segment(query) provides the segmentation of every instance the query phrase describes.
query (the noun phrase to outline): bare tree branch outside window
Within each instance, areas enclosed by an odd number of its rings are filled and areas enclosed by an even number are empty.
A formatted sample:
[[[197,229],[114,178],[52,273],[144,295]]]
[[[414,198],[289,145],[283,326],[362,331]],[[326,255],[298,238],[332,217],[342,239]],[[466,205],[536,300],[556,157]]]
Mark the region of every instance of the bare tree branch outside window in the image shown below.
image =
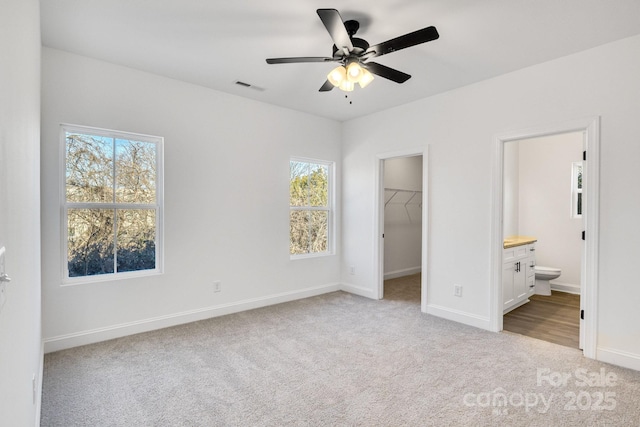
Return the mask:
[[[302,161],[290,160],[290,255],[297,255],[327,252],[329,248],[329,217],[330,213],[329,198],[329,164],[313,163]]]
[[[157,203],[157,143],[151,142],[66,131],[65,136],[65,209],[67,221],[67,264],[69,277],[87,276],[156,269]]]

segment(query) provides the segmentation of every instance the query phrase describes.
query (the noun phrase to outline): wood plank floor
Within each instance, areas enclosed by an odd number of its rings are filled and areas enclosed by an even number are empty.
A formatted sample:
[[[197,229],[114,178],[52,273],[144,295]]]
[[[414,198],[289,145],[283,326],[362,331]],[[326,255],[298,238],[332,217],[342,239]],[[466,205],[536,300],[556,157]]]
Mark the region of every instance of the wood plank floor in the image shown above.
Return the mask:
[[[580,299],[579,295],[553,291],[551,296],[534,295],[530,298],[530,302],[504,315],[503,326],[504,330],[574,348],[579,348],[579,321]],[[421,274],[412,275],[393,279],[384,280],[384,299],[393,301],[414,302],[419,307],[421,290],[420,286]]]
[[[530,302],[504,315],[503,320],[503,330],[516,333],[573,348],[579,348],[579,331],[580,295],[553,291],[551,296],[534,295],[530,298]]]

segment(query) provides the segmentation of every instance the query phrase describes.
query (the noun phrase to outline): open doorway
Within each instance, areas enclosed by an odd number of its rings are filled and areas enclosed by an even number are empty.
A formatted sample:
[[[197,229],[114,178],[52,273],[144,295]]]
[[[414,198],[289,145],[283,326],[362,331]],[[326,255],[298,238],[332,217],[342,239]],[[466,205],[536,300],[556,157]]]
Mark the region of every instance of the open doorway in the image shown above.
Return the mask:
[[[411,156],[383,160],[384,204],[384,212],[383,267],[384,271],[383,292],[383,299],[391,298],[420,303],[422,231],[422,156]]]
[[[375,241],[377,256],[378,299],[390,298],[415,301],[423,312],[426,308],[426,242],[427,206],[426,152],[414,152],[392,153],[378,156],[377,217],[378,231]]]
[[[580,318],[579,323],[580,337],[580,346],[585,356],[595,359],[596,353],[598,250],[599,232],[598,228],[599,206],[599,117],[580,119],[566,123],[500,135],[496,139],[496,157],[494,181],[494,192],[492,235],[492,259],[491,316],[492,330],[503,331],[504,298],[508,293],[504,280],[508,278],[503,270],[505,249],[505,222],[510,220],[504,216],[505,192],[505,146],[514,141],[578,132],[583,136],[584,154],[582,173],[582,182],[583,188],[581,197],[583,229],[586,238],[582,246],[580,280]],[[524,262],[520,261],[520,267],[528,265],[528,261]],[[571,205],[567,202],[567,213]],[[581,238],[581,232],[577,239]]]
[[[504,305],[503,330],[574,348],[579,348],[581,275],[584,249],[581,233],[584,228],[582,210],[582,174],[584,143],[584,132],[570,132],[508,142],[504,144],[503,185],[503,234],[504,238],[503,275],[503,301]]]

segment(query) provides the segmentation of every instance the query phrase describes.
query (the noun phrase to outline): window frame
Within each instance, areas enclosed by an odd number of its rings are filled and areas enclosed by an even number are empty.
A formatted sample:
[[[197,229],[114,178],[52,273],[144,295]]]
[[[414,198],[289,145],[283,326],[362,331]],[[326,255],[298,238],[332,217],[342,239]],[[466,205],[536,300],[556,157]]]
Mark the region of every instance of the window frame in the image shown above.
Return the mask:
[[[163,237],[164,233],[164,164],[163,160],[164,138],[162,137],[100,128],[62,123],[60,127],[60,174],[60,194],[61,260],[62,286],[121,280],[162,274],[164,267]],[[66,187],[66,173],[67,153],[66,136],[68,132],[118,139],[124,139],[152,143],[156,145],[156,172],[155,203],[150,204],[118,202],[114,201],[105,203],[99,202],[67,202]],[[142,270],[117,272],[101,274],[70,277],[68,265],[68,243],[69,239],[68,226],[68,209],[151,209],[155,210],[155,268]],[[114,221],[113,233],[114,241],[114,268],[116,262],[115,249],[117,241],[117,235],[116,222]]]
[[[291,156],[289,160],[289,171],[291,167],[291,162],[298,162],[326,166],[328,171],[327,200],[327,207],[305,205],[307,206],[292,206],[291,203],[290,189],[289,192],[289,240],[289,250],[291,245],[290,220],[292,211],[327,211],[327,250],[320,252],[309,252],[302,254],[293,254],[289,251],[289,255],[291,260],[314,258],[335,255],[335,167],[335,162],[331,161],[297,156]],[[289,173],[289,189],[291,182],[291,176]]]
[[[584,186],[584,169],[583,162],[579,161],[580,162],[572,162],[571,169],[571,210],[570,214],[572,219],[581,219],[583,216],[582,212],[584,208],[583,188],[579,188],[578,187],[578,171],[582,172],[583,179],[582,183],[582,187]],[[581,209],[581,213],[578,213],[578,200],[580,200]]]

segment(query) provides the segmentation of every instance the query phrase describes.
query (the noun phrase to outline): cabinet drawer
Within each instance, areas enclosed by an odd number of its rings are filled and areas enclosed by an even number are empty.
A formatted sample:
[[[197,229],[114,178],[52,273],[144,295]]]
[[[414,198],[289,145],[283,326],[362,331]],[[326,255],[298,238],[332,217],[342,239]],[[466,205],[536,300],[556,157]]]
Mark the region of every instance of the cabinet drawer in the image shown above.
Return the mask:
[[[528,256],[529,252],[528,245],[515,246],[517,247],[508,248],[503,250],[503,262],[508,262],[524,258],[524,257]]]
[[[536,243],[534,242],[527,245],[526,244],[527,249],[527,253],[535,257]]]
[[[527,268],[526,266],[527,276],[530,277],[531,277],[535,275],[535,258],[532,256],[530,256],[527,260]]]
[[[529,296],[534,294],[535,292],[535,277],[527,277],[527,282],[526,280],[527,286],[527,292]]]

